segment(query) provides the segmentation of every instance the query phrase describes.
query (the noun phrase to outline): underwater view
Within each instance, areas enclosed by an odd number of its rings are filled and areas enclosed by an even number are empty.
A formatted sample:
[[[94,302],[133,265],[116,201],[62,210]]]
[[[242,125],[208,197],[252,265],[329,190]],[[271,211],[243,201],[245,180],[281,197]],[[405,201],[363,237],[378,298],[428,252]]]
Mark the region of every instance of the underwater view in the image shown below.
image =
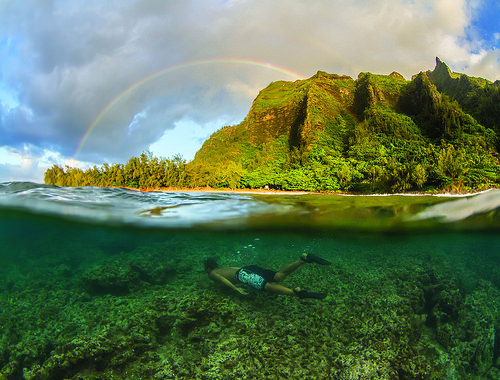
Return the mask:
[[[0,379],[383,379],[500,379],[500,189],[469,195],[415,195],[367,196],[297,193],[187,192],[143,192],[118,188],[69,188],[11,181],[0,186]],[[324,299],[278,295],[248,287],[246,296],[208,278],[203,262],[213,257],[221,267],[240,267],[254,264],[276,271],[298,259],[304,252],[328,260],[332,265],[307,263],[289,275],[280,285],[327,294]]]

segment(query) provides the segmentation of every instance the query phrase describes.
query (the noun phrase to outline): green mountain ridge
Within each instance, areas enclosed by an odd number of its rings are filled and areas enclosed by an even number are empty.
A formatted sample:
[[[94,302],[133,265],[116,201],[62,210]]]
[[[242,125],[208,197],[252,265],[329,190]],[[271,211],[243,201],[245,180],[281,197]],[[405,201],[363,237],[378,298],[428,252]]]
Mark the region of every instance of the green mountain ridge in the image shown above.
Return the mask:
[[[410,82],[396,72],[389,75],[361,73],[355,81],[351,77],[319,72],[309,79],[292,82],[274,82],[260,92],[243,122],[217,131],[205,142],[190,164],[194,183],[198,185],[257,188],[262,187],[296,190],[408,191],[413,190],[490,186],[498,184],[500,171],[496,147],[500,116],[498,108],[500,103],[491,99],[499,94],[499,83],[452,73],[446,65],[437,58],[435,71],[417,74]]]
[[[132,157],[126,165],[106,165],[83,172],[79,169],[53,167],[46,172],[45,183],[75,186],[84,185],[146,187],[266,188],[288,190],[375,192],[390,192],[479,189],[498,186],[500,182],[499,140],[500,132],[500,83],[453,72],[437,57],[435,70],[418,73],[409,81],[396,72],[386,75],[360,73],[357,79],[319,71],[310,78],[293,82],[281,81],[273,82],[258,94],[244,120],[238,125],[224,127],[211,135],[196,154],[192,162],[187,163],[177,157],[172,160],[155,158],[144,152],[140,158]]]
[[[427,74],[438,90],[447,95],[458,102],[464,111],[468,113],[484,126],[493,129],[500,137],[500,79],[493,83],[483,78],[471,77],[464,74],[452,73],[446,65],[436,57],[436,67],[434,71]],[[497,144],[497,151],[500,146]]]

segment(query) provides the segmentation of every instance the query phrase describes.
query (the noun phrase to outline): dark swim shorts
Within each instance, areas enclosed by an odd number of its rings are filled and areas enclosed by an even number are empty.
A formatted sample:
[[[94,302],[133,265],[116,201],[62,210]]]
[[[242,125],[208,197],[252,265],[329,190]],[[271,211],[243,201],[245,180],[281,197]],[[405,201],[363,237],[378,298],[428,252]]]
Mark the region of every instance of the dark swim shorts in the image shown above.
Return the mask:
[[[264,290],[265,284],[274,280],[274,277],[277,272],[271,270],[265,269],[255,265],[251,265],[240,268],[236,273],[236,279],[242,283],[246,284],[256,289],[260,290]]]

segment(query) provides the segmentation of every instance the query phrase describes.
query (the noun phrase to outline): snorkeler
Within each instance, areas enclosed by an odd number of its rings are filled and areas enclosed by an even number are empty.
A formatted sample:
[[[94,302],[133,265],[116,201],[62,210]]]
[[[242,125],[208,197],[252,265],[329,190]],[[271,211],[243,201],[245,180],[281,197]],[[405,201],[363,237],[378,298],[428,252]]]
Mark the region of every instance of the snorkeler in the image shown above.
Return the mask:
[[[236,267],[219,267],[215,258],[210,258],[205,261],[205,270],[209,276],[213,281],[221,283],[243,295],[248,294],[246,290],[235,284],[246,284],[258,290],[264,290],[276,294],[295,296],[301,298],[311,298],[322,299],[326,297],[327,293],[319,293],[309,292],[298,287],[291,289],[276,283],[282,281],[290,274],[305,263],[316,263],[322,265],[330,265],[330,262],[312,254],[303,253],[300,258],[292,263],[287,265],[277,272],[254,265],[246,266],[240,268]]]

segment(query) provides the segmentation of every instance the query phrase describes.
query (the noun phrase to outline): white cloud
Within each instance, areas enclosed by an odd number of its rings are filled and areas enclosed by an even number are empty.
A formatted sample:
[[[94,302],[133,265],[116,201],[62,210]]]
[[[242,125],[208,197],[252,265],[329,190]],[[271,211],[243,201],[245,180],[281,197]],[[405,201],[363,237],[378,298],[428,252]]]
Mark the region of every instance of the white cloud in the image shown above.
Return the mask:
[[[4,146],[0,148],[0,182],[19,181],[26,181],[42,183],[45,171],[49,168],[56,164],[63,167],[65,166],[78,167],[84,169],[92,166],[90,162],[79,161],[69,157],[64,157],[58,152],[47,150],[41,150],[35,147],[25,144],[22,148],[17,149]]]
[[[362,71],[382,73],[399,72],[408,78],[420,71],[432,69],[435,56],[439,56],[454,70],[495,80],[500,78],[499,51],[485,48],[481,41],[470,37],[471,20],[484,3],[476,0],[354,0],[349,2],[337,0],[234,0],[222,2],[218,0],[162,1],[82,1],[42,2],[34,0],[2,1],[0,44],[2,56],[0,80],[0,143],[20,150],[27,143],[47,151],[55,150],[65,157],[71,157],[88,129],[97,121],[77,158],[99,163],[103,161],[122,162],[162,140],[172,131],[185,135],[168,155],[191,152],[198,143],[190,129],[201,125],[216,129],[222,114],[237,122],[244,117],[258,91],[274,80],[291,79],[287,75],[262,67],[233,63],[216,63],[184,66],[143,82],[148,76],[183,63],[220,58],[233,58],[267,62],[309,76],[319,70],[355,76]]]
[[[10,148],[3,146],[5,147],[0,147],[0,163],[2,164],[15,165],[19,165],[21,164],[21,160],[19,158],[16,154],[12,154],[12,149],[8,149]]]
[[[500,50],[489,51],[483,50],[476,54],[471,54],[469,61],[469,66],[466,71],[469,75],[476,76],[483,76],[491,79],[492,80],[500,80],[499,64],[500,60]]]
[[[175,124],[175,129],[167,130],[159,140],[149,146],[149,150],[155,155],[161,157],[171,157],[179,153],[185,160],[189,161],[193,159],[196,153],[201,147],[204,141],[215,131],[226,125],[231,125],[234,121],[227,118],[220,118],[205,124],[199,124],[188,118],[179,120]],[[179,149],[182,146],[190,147],[180,152]],[[189,134],[185,133],[188,129]]]

